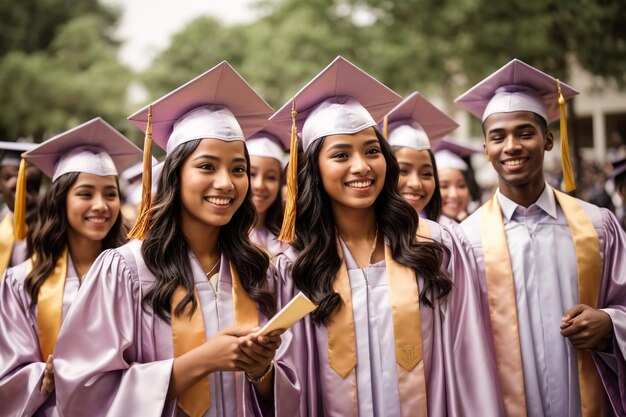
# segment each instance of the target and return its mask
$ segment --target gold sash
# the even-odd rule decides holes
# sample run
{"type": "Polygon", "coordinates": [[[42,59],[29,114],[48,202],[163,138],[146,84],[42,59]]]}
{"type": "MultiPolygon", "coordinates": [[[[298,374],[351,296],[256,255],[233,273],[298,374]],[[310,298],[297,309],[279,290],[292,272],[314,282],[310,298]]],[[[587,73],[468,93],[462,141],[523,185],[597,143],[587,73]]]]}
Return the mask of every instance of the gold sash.
{"type": "MultiPolygon", "coordinates": [[[[496,194],[480,209],[481,229],[489,306],[497,365],[507,416],[523,416],[527,415],[517,315],[516,303],[515,288],[502,215],[496,194]]],[[[594,227],[586,213],[574,198],[554,190],[555,196],[565,215],[574,242],[579,278],[579,302],[596,308],[598,300],[601,280],[601,266],[599,240],[594,227]]],[[[602,403],[599,399],[603,397],[601,381],[589,352],[577,350],[578,358],[579,380],[583,417],[595,417],[603,414],[602,403]]]]}
{"type": "MultiPolygon", "coordinates": [[[[171,322],[174,357],[177,357],[205,343],[206,339],[202,311],[197,293],[194,288],[194,295],[198,306],[190,318],[187,311],[192,307],[188,304],[180,317],[174,314],[175,308],[185,295],[187,291],[180,285],[173,294],[171,304],[171,322]]],[[[232,290],[234,313],[234,320],[237,325],[258,326],[258,312],[256,304],[247,294],[241,284],[238,273],[233,264],[229,263],[232,281],[232,290]]],[[[178,399],[177,406],[191,417],[199,417],[205,414],[211,404],[209,380],[207,375],[182,394],[178,399]]]]}
{"type": "MultiPolygon", "coordinates": [[[[39,289],[37,305],[37,322],[39,334],[39,346],[44,363],[53,352],[62,322],[62,316],[64,288],[66,279],[68,254],[67,248],[65,248],[59,258],[52,273],[45,280],[39,289]]],[[[27,263],[27,275],[32,269],[32,258],[27,263]]]]}
{"type": "Polygon", "coordinates": [[[8,267],[10,263],[13,249],[14,238],[13,233],[13,222],[11,212],[8,212],[4,219],[0,223],[0,276],[8,267]]]}
{"type": "MultiPolygon", "coordinates": [[[[423,359],[423,353],[419,304],[419,291],[414,270],[398,263],[393,259],[390,247],[385,244],[385,257],[390,300],[391,304],[395,339],[396,360],[398,364],[398,381],[401,393],[410,391],[413,398],[410,400],[401,398],[402,406],[413,405],[413,410],[403,410],[403,415],[427,415],[426,386],[423,367],[420,368],[421,372],[411,372],[423,359]],[[410,390],[403,389],[406,385],[410,390]]],[[[328,326],[328,351],[330,366],[343,379],[356,367],[357,362],[356,345],[350,283],[346,265],[338,241],[338,249],[342,262],[332,287],[341,296],[342,304],[332,317],[328,326]]]]}

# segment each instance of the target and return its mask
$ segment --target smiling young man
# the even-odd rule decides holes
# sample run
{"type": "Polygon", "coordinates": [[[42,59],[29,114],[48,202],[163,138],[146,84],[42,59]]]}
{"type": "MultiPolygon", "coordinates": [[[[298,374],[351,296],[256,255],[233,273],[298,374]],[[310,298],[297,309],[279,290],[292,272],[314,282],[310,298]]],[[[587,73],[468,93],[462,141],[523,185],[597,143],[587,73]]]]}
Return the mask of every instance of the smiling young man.
{"type": "MultiPolygon", "coordinates": [[[[554,147],[554,137],[546,126],[559,118],[558,81],[518,60],[514,60],[455,100],[482,120],[485,136],[484,151],[499,177],[499,187],[494,197],[461,224],[479,264],[479,282],[487,332],[491,334],[492,350],[500,379],[500,390],[507,416],[575,416],[624,415],[626,408],[626,361],[626,237],[612,213],[554,190],[546,184],[543,171],[544,153],[554,147]]],[[[566,99],[578,93],[561,82],[560,88],[566,99]]]]}

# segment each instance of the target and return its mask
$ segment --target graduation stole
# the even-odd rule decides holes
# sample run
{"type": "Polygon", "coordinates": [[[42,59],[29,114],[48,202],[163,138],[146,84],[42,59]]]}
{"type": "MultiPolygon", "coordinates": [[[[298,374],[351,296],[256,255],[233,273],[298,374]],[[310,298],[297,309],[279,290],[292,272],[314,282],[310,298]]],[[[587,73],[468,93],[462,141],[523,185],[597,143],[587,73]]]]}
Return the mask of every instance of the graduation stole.
{"type": "Polygon", "coordinates": [[[421,241],[430,241],[431,239],[430,227],[425,219],[420,217],[418,223],[417,231],[416,233],[418,242],[421,241]]]}
{"type": "MultiPolygon", "coordinates": [[[[194,288],[194,296],[197,304],[197,308],[190,317],[191,304],[187,305],[181,315],[177,316],[174,312],[175,308],[187,293],[185,288],[178,286],[171,299],[171,322],[174,357],[177,357],[203,344],[206,340],[201,305],[196,291],[194,288]]],[[[251,299],[242,286],[236,268],[229,261],[232,283],[232,290],[235,324],[255,327],[258,326],[258,311],[256,303],[251,299]]],[[[177,406],[191,417],[199,417],[205,414],[211,405],[210,390],[208,377],[204,377],[181,395],[177,401],[177,406]]]]}
{"type": "MultiPolygon", "coordinates": [[[[424,373],[414,369],[423,359],[422,334],[419,304],[419,291],[414,270],[398,263],[393,259],[390,247],[385,244],[385,256],[388,291],[391,304],[395,342],[395,350],[400,398],[403,415],[427,416],[427,401],[425,377],[424,373]]],[[[327,328],[328,336],[328,355],[331,368],[344,380],[357,364],[356,343],[350,281],[339,241],[337,241],[337,249],[342,263],[333,283],[333,290],[339,294],[343,303],[332,316],[327,328]]]]}
{"type": "MultiPolygon", "coordinates": [[[[67,264],[68,252],[66,247],[61,254],[51,274],[45,279],[40,288],[38,293],[37,310],[37,322],[39,338],[39,345],[42,358],[45,363],[49,355],[53,353],[62,322],[64,289],[67,271],[67,264]]],[[[32,269],[33,257],[27,261],[26,273],[29,274],[32,269]]]]}
{"type": "MultiPolygon", "coordinates": [[[[495,193],[490,200],[480,208],[481,229],[490,317],[492,325],[497,365],[507,416],[526,416],[524,381],[518,330],[517,309],[511,307],[516,305],[515,288],[501,210],[495,193]]],[[[575,199],[554,189],[557,200],[565,215],[574,243],[576,255],[578,275],[579,302],[597,309],[601,280],[601,264],[599,240],[593,224],[586,213],[575,199]]],[[[577,350],[578,373],[583,417],[603,416],[602,400],[603,396],[602,384],[591,355],[588,351],[577,350]]]]}
{"type": "Polygon", "coordinates": [[[0,223],[0,273],[4,272],[8,267],[10,263],[13,247],[14,242],[13,229],[13,223],[12,219],[11,212],[8,212],[4,218],[0,223]]]}

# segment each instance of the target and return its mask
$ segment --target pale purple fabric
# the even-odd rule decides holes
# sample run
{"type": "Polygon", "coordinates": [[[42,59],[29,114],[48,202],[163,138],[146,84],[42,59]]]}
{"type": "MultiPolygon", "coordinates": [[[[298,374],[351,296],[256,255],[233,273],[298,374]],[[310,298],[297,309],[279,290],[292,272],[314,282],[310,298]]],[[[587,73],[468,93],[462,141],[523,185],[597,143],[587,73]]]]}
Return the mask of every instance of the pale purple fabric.
{"type": "Polygon", "coordinates": [[[272,258],[285,251],[289,246],[289,245],[283,242],[279,241],[275,235],[270,232],[267,228],[263,227],[264,228],[253,228],[250,233],[250,239],[255,243],[267,250],[272,258]]]}
{"type": "MultiPolygon", "coordinates": [[[[576,351],[560,333],[560,318],[578,302],[578,278],[573,241],[564,215],[550,187],[546,188],[536,203],[527,208],[521,207],[499,194],[516,292],[516,299],[528,415],[539,416],[581,416],[581,411],[576,359],[576,351]]],[[[581,205],[592,221],[598,234],[602,261],[602,287],[598,305],[612,317],[615,336],[612,354],[593,355],[614,409],[618,415],[626,414],[626,366],[624,360],[626,353],[626,238],[614,216],[609,211],[581,201],[581,205]]],[[[462,223],[462,231],[468,238],[479,267],[478,282],[480,286],[484,320],[488,334],[492,334],[486,288],[483,247],[480,234],[480,214],[478,210],[462,223]]],[[[493,338],[489,336],[490,352],[494,353],[493,338]]]]}
{"type": "MultiPolygon", "coordinates": [[[[498,416],[502,414],[495,387],[495,369],[489,359],[477,291],[470,276],[475,272],[475,266],[460,247],[468,245],[447,230],[429,221],[429,226],[434,239],[443,243],[449,250],[443,265],[454,280],[454,286],[445,303],[436,302],[433,310],[421,304],[420,308],[429,416],[498,416]]],[[[309,315],[291,328],[293,338],[289,346],[303,391],[301,416],[317,416],[376,415],[396,415],[400,405],[392,402],[398,398],[398,384],[391,375],[395,375],[395,354],[393,348],[393,331],[384,330],[381,325],[389,327],[390,305],[376,306],[375,313],[367,309],[373,305],[369,301],[381,300],[378,294],[366,303],[367,294],[355,291],[358,270],[354,271],[348,264],[352,288],[357,350],[357,369],[343,379],[330,368],[328,357],[328,335],[326,326],[315,326],[309,315]],[[373,398],[389,401],[385,414],[380,414],[380,405],[373,398]],[[379,351],[381,357],[364,357],[364,353],[372,354],[372,350],[379,351]],[[355,413],[351,393],[357,393],[356,403],[358,408],[355,413]],[[368,373],[372,387],[363,385],[368,373]]],[[[283,289],[283,299],[289,299],[296,290],[291,279],[291,270],[297,254],[292,247],[277,257],[277,270],[283,289]]],[[[382,262],[370,268],[376,283],[381,284],[386,274],[386,264],[382,262]]],[[[387,291],[385,286],[375,291],[387,291]]],[[[421,277],[418,284],[424,283],[421,277]]]]}
{"type": "MultiPolygon", "coordinates": [[[[39,392],[46,363],[41,356],[38,340],[37,309],[30,309],[30,297],[23,287],[27,269],[27,261],[15,267],[7,270],[0,286],[0,416],[57,416],[55,392],[45,397],[39,392]]],[[[78,292],[80,282],[69,257],[63,298],[62,317],[65,318],[78,292]]]]}
{"type": "MultiPolygon", "coordinates": [[[[167,416],[182,415],[174,400],[166,401],[173,360],[173,348],[171,326],[153,313],[150,307],[142,305],[142,298],[153,284],[155,279],[143,262],[140,251],[141,241],[132,241],[123,247],[105,252],[98,258],[85,278],[80,294],[62,329],[55,354],[56,387],[60,412],[66,416],[167,416]]],[[[222,258],[217,292],[212,288],[195,256],[190,252],[189,256],[204,322],[206,339],[210,338],[223,329],[233,324],[232,285],[228,259],[222,258]]],[[[236,416],[261,415],[252,386],[245,380],[243,373],[217,372],[209,375],[212,404],[205,416],[236,416]]],[[[295,374],[282,360],[279,351],[275,361],[275,391],[277,415],[295,415],[292,410],[297,410],[299,398],[295,374]]],[[[261,323],[266,319],[260,315],[261,323]]]]}

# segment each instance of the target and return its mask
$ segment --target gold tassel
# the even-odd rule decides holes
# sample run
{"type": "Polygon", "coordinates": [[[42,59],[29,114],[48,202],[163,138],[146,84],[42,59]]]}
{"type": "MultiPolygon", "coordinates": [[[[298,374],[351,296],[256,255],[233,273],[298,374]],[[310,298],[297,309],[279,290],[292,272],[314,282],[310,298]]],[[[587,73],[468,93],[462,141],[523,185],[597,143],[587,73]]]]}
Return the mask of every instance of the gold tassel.
{"type": "Polygon", "coordinates": [[[388,115],[387,113],[384,117],[383,122],[383,131],[382,133],[385,139],[388,139],[388,115]]]}
{"type": "Polygon", "coordinates": [[[15,240],[23,240],[26,236],[27,231],[26,220],[26,161],[22,158],[19,166],[15,197],[14,214],[14,229],[13,231],[15,240]]]}
{"type": "Polygon", "coordinates": [[[565,100],[562,94],[559,80],[557,79],[558,100],[560,112],[560,122],[561,144],[561,148],[562,168],[564,177],[565,189],[566,192],[574,191],[576,188],[574,176],[570,158],[567,125],[567,118],[565,104],[565,100]]]}
{"type": "Polygon", "coordinates": [[[278,239],[283,242],[292,243],[295,239],[296,204],[298,189],[297,181],[298,165],[298,155],[297,132],[296,119],[297,113],[295,109],[295,100],[292,104],[292,109],[291,114],[292,120],[289,164],[287,174],[287,194],[285,211],[281,230],[278,239]]]}
{"type": "Polygon", "coordinates": [[[142,197],[138,215],[135,223],[128,235],[128,239],[144,239],[147,233],[150,216],[151,199],[152,177],[152,156],[151,152],[152,144],[152,105],[148,106],[148,119],[146,133],[144,141],[143,160],[142,191],[142,197]]]}

